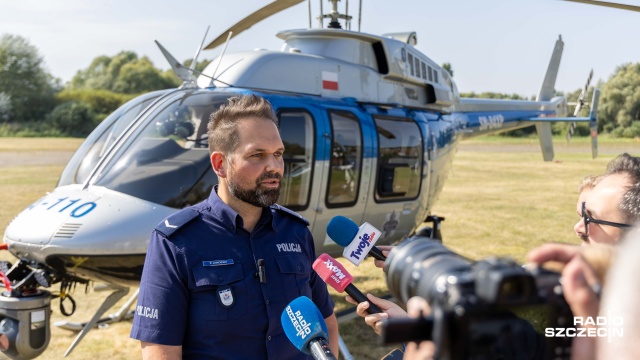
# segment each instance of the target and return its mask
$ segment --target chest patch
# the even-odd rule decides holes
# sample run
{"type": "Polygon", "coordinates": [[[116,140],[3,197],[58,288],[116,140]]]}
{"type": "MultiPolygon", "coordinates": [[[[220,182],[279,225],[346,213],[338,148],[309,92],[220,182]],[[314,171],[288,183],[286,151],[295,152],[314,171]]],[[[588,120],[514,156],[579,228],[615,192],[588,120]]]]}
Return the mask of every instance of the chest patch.
{"type": "Polygon", "coordinates": [[[218,299],[222,307],[228,308],[231,307],[234,303],[234,299],[231,287],[227,286],[223,287],[218,288],[218,299]]]}
{"type": "Polygon", "coordinates": [[[300,244],[296,243],[282,243],[280,244],[276,244],[276,245],[278,252],[291,252],[302,253],[301,249],[300,244]]]}

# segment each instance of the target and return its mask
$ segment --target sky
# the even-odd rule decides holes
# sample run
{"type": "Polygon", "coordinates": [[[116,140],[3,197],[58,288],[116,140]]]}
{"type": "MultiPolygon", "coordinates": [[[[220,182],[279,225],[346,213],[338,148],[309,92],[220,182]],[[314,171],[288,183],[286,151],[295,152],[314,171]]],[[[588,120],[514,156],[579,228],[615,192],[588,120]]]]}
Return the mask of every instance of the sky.
{"type": "MultiPolygon", "coordinates": [[[[530,96],[537,93],[542,82],[556,38],[561,34],[565,45],[555,90],[572,91],[583,87],[590,69],[594,69],[594,82],[608,79],[621,64],[640,61],[640,46],[636,45],[640,34],[640,13],[556,0],[362,0],[361,31],[372,34],[413,31],[417,33],[417,49],[439,64],[447,62],[452,65],[455,81],[460,92],[480,92],[489,91],[530,96]]],[[[123,0],[58,0],[52,1],[30,0],[0,0],[0,34],[8,33],[22,36],[39,49],[47,70],[65,83],[79,70],[87,68],[94,58],[101,55],[112,56],[125,49],[150,58],[156,67],[168,69],[168,64],[155,44],[156,39],[180,61],[194,56],[209,25],[210,29],[205,43],[209,42],[241,19],[272,0],[183,0],[179,1],[123,0]]],[[[260,22],[231,40],[227,52],[259,49],[279,50],[283,42],[274,35],[280,30],[308,28],[308,5],[306,1],[260,22]]],[[[351,29],[358,30],[358,0],[342,0],[339,4],[341,10],[348,1],[350,15],[354,16],[351,29]]],[[[316,28],[320,5],[318,0],[311,0],[312,26],[316,28]]],[[[199,59],[213,59],[221,53],[223,45],[215,49],[203,51],[199,59]]],[[[622,0],[621,3],[640,5],[640,1],[622,0]]],[[[327,0],[322,2],[326,13],[330,7],[327,0]]]]}

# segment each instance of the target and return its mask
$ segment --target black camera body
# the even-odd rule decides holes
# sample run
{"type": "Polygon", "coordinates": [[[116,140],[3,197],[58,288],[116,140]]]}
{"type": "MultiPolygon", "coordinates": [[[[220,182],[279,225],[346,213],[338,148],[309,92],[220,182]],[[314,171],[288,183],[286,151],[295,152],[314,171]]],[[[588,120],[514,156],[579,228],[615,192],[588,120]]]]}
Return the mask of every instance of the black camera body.
{"type": "Polygon", "coordinates": [[[431,340],[436,344],[438,359],[569,359],[571,355],[571,337],[545,337],[545,328],[559,328],[571,326],[573,315],[563,296],[558,273],[539,268],[526,269],[509,258],[490,258],[475,262],[465,259],[431,238],[416,236],[396,246],[387,258],[384,269],[387,275],[387,283],[392,295],[405,304],[411,297],[418,296],[427,300],[431,308],[431,314],[420,319],[389,319],[383,326],[382,342],[386,344],[411,341],[431,340]]]}

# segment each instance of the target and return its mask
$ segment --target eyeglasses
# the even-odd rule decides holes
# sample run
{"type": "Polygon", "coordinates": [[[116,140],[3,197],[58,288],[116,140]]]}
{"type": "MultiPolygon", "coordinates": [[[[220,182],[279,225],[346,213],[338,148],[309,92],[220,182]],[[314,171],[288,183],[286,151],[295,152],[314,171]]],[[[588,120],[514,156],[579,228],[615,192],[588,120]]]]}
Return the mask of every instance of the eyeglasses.
{"type": "Polygon", "coordinates": [[[627,228],[633,226],[628,224],[627,224],[608,221],[595,219],[589,216],[586,210],[586,202],[582,202],[582,217],[584,221],[585,229],[585,233],[588,237],[589,233],[589,223],[594,223],[611,226],[619,228],[627,228]]]}

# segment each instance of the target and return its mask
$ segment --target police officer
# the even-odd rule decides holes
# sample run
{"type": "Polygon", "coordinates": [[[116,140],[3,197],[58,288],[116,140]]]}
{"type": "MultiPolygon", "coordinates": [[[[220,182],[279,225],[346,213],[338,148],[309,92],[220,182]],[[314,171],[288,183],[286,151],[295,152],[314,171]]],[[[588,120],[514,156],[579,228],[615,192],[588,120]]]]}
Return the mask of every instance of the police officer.
{"type": "Polygon", "coordinates": [[[143,359],[211,358],[216,359],[304,359],[309,358],[294,347],[285,335],[280,322],[281,313],[289,302],[300,296],[308,296],[321,311],[328,327],[331,351],[338,356],[338,325],[333,310],[334,304],[324,283],[311,268],[316,257],[313,240],[306,220],[299,215],[277,204],[284,167],[283,158],[284,147],[277,128],[277,119],[270,104],[264,99],[254,94],[230,98],[210,119],[208,130],[211,164],[220,181],[207,200],[182,210],[167,218],[152,232],[141,280],[139,298],[130,337],[141,340],[143,359]]]}

